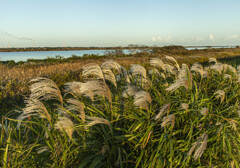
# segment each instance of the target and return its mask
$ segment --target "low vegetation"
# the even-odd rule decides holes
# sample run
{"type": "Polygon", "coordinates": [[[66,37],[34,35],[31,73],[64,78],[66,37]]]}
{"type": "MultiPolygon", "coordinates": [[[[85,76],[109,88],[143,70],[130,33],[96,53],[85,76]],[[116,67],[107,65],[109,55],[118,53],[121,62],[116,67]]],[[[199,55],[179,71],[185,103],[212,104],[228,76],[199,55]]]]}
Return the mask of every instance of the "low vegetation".
{"type": "MultiPolygon", "coordinates": [[[[96,62],[82,66],[76,67],[79,74],[66,83],[59,85],[47,76],[39,73],[38,68],[35,75],[27,76],[28,79],[38,75],[42,75],[29,81],[30,94],[25,98],[25,106],[9,113],[2,118],[0,141],[0,165],[4,167],[131,167],[233,167],[239,167],[240,157],[239,153],[240,147],[240,136],[239,132],[240,116],[240,107],[239,103],[240,93],[240,67],[236,68],[228,64],[218,62],[215,58],[210,58],[208,65],[204,67],[199,63],[195,63],[190,66],[180,62],[169,56],[162,58],[147,58],[148,62],[143,66],[136,63],[124,66],[112,60],[96,62]]],[[[65,74],[61,74],[55,80],[60,80],[65,74]]],[[[66,65],[62,69],[68,70],[66,65]]]]}

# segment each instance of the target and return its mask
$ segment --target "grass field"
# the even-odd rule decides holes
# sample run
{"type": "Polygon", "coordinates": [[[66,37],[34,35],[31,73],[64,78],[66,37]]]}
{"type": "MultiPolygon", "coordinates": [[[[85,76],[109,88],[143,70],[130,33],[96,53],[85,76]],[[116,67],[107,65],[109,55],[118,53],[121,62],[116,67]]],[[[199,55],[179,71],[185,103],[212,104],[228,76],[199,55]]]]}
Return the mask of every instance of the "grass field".
{"type": "MultiPolygon", "coordinates": [[[[146,57],[116,57],[115,61],[102,59],[81,61],[77,62],[45,65],[26,65],[10,67],[2,64],[4,89],[3,94],[16,99],[18,94],[27,93],[25,97],[18,98],[24,100],[23,108],[14,107],[16,110],[10,112],[2,117],[0,142],[0,156],[2,167],[148,167],[239,167],[240,157],[239,153],[240,147],[239,125],[240,121],[240,108],[239,104],[240,92],[240,67],[235,67],[229,64],[219,62],[215,58],[221,59],[226,57],[226,52],[222,55],[218,53],[211,59],[209,55],[180,57],[163,56],[153,57],[153,55],[146,57]],[[204,62],[204,66],[196,61],[204,62]]],[[[237,64],[235,59],[232,64],[237,64]]]]}

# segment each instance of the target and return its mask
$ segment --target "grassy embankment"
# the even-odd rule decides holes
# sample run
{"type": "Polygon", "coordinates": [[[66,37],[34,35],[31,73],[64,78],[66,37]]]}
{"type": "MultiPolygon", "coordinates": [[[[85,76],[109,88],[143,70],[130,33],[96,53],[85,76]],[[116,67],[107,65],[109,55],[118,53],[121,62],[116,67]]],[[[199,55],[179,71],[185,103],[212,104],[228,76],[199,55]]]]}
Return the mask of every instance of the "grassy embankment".
{"type": "Polygon", "coordinates": [[[3,118],[0,139],[0,166],[5,167],[88,167],[92,168],[99,167],[146,167],[150,168],[175,167],[181,167],[185,168],[192,167],[239,167],[240,159],[239,151],[240,147],[240,106],[239,102],[240,96],[240,69],[227,64],[218,63],[213,59],[209,59],[213,62],[204,68],[201,64],[194,64],[190,66],[185,64],[181,65],[171,57],[165,57],[164,59],[142,58],[129,59],[134,63],[138,62],[143,63],[146,68],[140,65],[129,65],[130,61],[123,58],[122,63],[128,65],[128,69],[112,61],[100,63],[104,60],[92,60],[102,66],[91,64],[79,67],[80,63],[68,63],[37,67],[35,71],[26,69],[26,74],[22,79],[27,79],[39,74],[46,76],[61,73],[53,79],[59,82],[60,89],[56,83],[47,78],[36,78],[30,82],[31,94],[25,98],[26,107],[17,113],[12,112],[3,118]],[[71,69],[67,67],[71,65],[76,65],[71,69]],[[78,81],[63,83],[70,80],[78,81]],[[20,115],[16,120],[15,114],[20,115]],[[47,66],[51,68],[46,72],[47,66]],[[73,76],[68,74],[72,72],[73,76]],[[34,72],[33,76],[29,75],[34,72]]]}

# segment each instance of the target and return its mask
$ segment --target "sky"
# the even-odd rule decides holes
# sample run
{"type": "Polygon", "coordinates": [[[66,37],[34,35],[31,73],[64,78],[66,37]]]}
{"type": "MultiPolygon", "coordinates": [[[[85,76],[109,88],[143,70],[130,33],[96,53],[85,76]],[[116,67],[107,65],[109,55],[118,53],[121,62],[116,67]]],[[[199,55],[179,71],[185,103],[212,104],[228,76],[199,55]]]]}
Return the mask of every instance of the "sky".
{"type": "Polygon", "coordinates": [[[240,12],[239,8],[240,4],[240,0],[203,0],[199,1],[195,0],[116,0],[0,0],[0,47],[67,47],[114,46],[125,46],[132,44],[155,46],[176,45],[182,45],[186,46],[193,45],[240,45],[240,12]]]}

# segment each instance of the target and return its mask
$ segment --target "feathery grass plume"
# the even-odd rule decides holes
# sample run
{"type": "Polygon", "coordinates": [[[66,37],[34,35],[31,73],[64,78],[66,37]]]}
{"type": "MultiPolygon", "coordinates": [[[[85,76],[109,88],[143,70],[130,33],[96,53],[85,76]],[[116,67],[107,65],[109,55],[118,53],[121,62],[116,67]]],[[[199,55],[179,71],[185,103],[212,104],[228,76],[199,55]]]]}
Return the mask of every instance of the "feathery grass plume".
{"type": "Polygon", "coordinates": [[[156,75],[160,76],[160,75],[159,71],[155,68],[151,68],[153,69],[148,70],[148,74],[150,75],[154,75],[152,74],[156,75]]]}
{"type": "Polygon", "coordinates": [[[55,128],[58,129],[63,132],[65,131],[67,135],[68,135],[70,139],[72,139],[72,135],[74,131],[74,126],[73,122],[68,118],[66,117],[59,117],[58,119],[60,120],[55,123],[55,128]]]}
{"type": "Polygon", "coordinates": [[[201,114],[205,116],[208,114],[209,110],[208,108],[202,108],[200,111],[201,114]]]}
{"type": "Polygon", "coordinates": [[[181,103],[181,109],[182,109],[186,111],[188,110],[189,106],[187,103],[181,103]]]}
{"type": "Polygon", "coordinates": [[[240,65],[238,65],[237,68],[237,73],[240,74],[240,65]]]}
{"type": "Polygon", "coordinates": [[[88,128],[93,126],[97,124],[104,124],[108,125],[109,128],[112,133],[112,129],[109,121],[106,119],[98,117],[92,117],[86,116],[86,119],[90,120],[86,122],[88,124],[85,126],[87,130],[88,128]]]}
{"type": "Polygon", "coordinates": [[[47,100],[53,99],[58,100],[63,106],[63,100],[60,89],[58,87],[55,82],[54,82],[50,79],[42,77],[38,77],[29,81],[34,84],[31,84],[30,89],[31,92],[29,100],[30,99],[47,100]]]}
{"type": "Polygon", "coordinates": [[[210,59],[209,57],[209,62],[212,62],[217,63],[217,62],[216,58],[211,57],[210,59]]]}
{"type": "Polygon", "coordinates": [[[130,68],[130,73],[131,71],[132,76],[138,76],[139,75],[143,77],[144,79],[144,83],[147,79],[146,69],[142,66],[138,64],[132,64],[130,68]]]}
{"type": "Polygon", "coordinates": [[[175,58],[174,58],[170,56],[166,56],[165,58],[170,61],[174,62],[175,64],[175,66],[179,71],[180,67],[178,63],[175,58]]]}
{"type": "Polygon", "coordinates": [[[37,149],[36,150],[38,154],[40,154],[46,151],[49,151],[49,147],[47,146],[43,146],[37,149]]]}
{"type": "Polygon", "coordinates": [[[224,79],[228,79],[232,80],[232,76],[228,74],[224,74],[224,79]]]}
{"type": "Polygon", "coordinates": [[[167,64],[165,64],[166,72],[170,73],[171,74],[176,75],[177,73],[177,71],[175,67],[171,65],[167,64]]]}
{"type": "Polygon", "coordinates": [[[91,64],[88,64],[82,67],[82,76],[87,79],[88,78],[91,76],[93,76],[97,78],[95,79],[100,79],[104,80],[104,76],[102,70],[98,65],[94,63],[89,63],[91,64]]]}
{"type": "Polygon", "coordinates": [[[105,145],[103,145],[101,151],[102,156],[106,154],[109,150],[109,146],[105,145]]]}
{"type": "Polygon", "coordinates": [[[198,63],[194,63],[191,68],[190,70],[200,74],[201,76],[201,78],[207,77],[208,76],[208,72],[205,70],[204,69],[202,65],[198,63]]]}
{"type": "Polygon", "coordinates": [[[101,64],[101,68],[104,69],[104,68],[112,70],[114,70],[118,73],[122,73],[122,66],[113,60],[108,60],[106,61],[101,64]]]}
{"type": "Polygon", "coordinates": [[[178,79],[172,84],[167,88],[164,90],[169,91],[174,91],[178,89],[178,88],[182,86],[186,88],[188,91],[189,87],[189,80],[186,78],[182,78],[184,79],[178,79]]]}
{"type": "Polygon", "coordinates": [[[229,121],[230,124],[235,131],[237,131],[237,123],[236,125],[235,121],[229,121]]]}
{"type": "Polygon", "coordinates": [[[151,66],[159,68],[163,70],[164,71],[166,71],[165,65],[163,61],[161,59],[157,58],[154,58],[150,59],[150,64],[151,66]]]}
{"type": "Polygon", "coordinates": [[[140,91],[137,87],[132,85],[128,85],[126,90],[124,92],[123,90],[122,97],[127,98],[129,97],[127,96],[133,96],[139,91],[140,91]]]}
{"type": "Polygon", "coordinates": [[[205,132],[202,136],[198,137],[196,142],[194,143],[193,144],[188,153],[189,157],[191,155],[194,150],[195,150],[194,157],[193,155],[194,159],[195,160],[196,160],[201,157],[207,146],[208,135],[205,132]]]}
{"type": "Polygon", "coordinates": [[[166,77],[164,73],[160,73],[160,77],[161,75],[165,80],[166,78],[166,77]]]}
{"type": "Polygon", "coordinates": [[[217,91],[213,94],[217,96],[214,97],[219,98],[221,99],[221,103],[222,103],[225,97],[225,91],[221,90],[219,90],[217,91]]]}
{"type": "Polygon", "coordinates": [[[168,104],[164,104],[159,111],[159,112],[154,118],[154,120],[159,120],[166,112],[168,115],[170,108],[171,104],[169,102],[168,104]]]}
{"type": "Polygon", "coordinates": [[[67,108],[70,112],[71,111],[73,110],[78,112],[81,119],[84,124],[85,122],[85,117],[84,104],[78,100],[76,99],[68,99],[67,102],[68,103],[70,104],[67,106],[67,108]]]}
{"type": "Polygon", "coordinates": [[[44,118],[48,120],[51,124],[51,116],[48,111],[46,107],[42,102],[37,99],[27,99],[25,100],[26,106],[23,110],[23,115],[20,115],[18,118],[20,121],[31,116],[36,116],[40,118],[44,118]]]}
{"type": "Polygon", "coordinates": [[[112,102],[111,93],[110,89],[108,87],[105,82],[97,80],[92,80],[94,81],[88,81],[84,83],[82,82],[69,82],[65,84],[65,90],[72,93],[77,95],[89,97],[94,101],[94,96],[99,95],[106,98],[111,102],[112,102]]]}
{"type": "Polygon", "coordinates": [[[210,69],[215,70],[220,73],[225,72],[228,70],[229,70],[235,74],[237,73],[237,70],[233,67],[231,65],[219,63],[217,63],[215,64],[210,66],[210,69]]]}
{"type": "Polygon", "coordinates": [[[161,127],[164,127],[170,124],[171,122],[171,126],[174,127],[175,121],[175,116],[176,115],[172,114],[170,115],[169,115],[163,118],[161,125],[161,127]]]}
{"type": "Polygon", "coordinates": [[[134,98],[134,105],[141,108],[148,109],[148,105],[151,104],[151,97],[149,93],[145,91],[139,91],[135,93],[134,98]]]}
{"type": "Polygon", "coordinates": [[[113,85],[114,83],[114,85],[117,89],[117,86],[116,79],[114,74],[111,70],[111,69],[106,68],[102,68],[103,76],[104,74],[104,79],[110,81],[113,85]]]}

